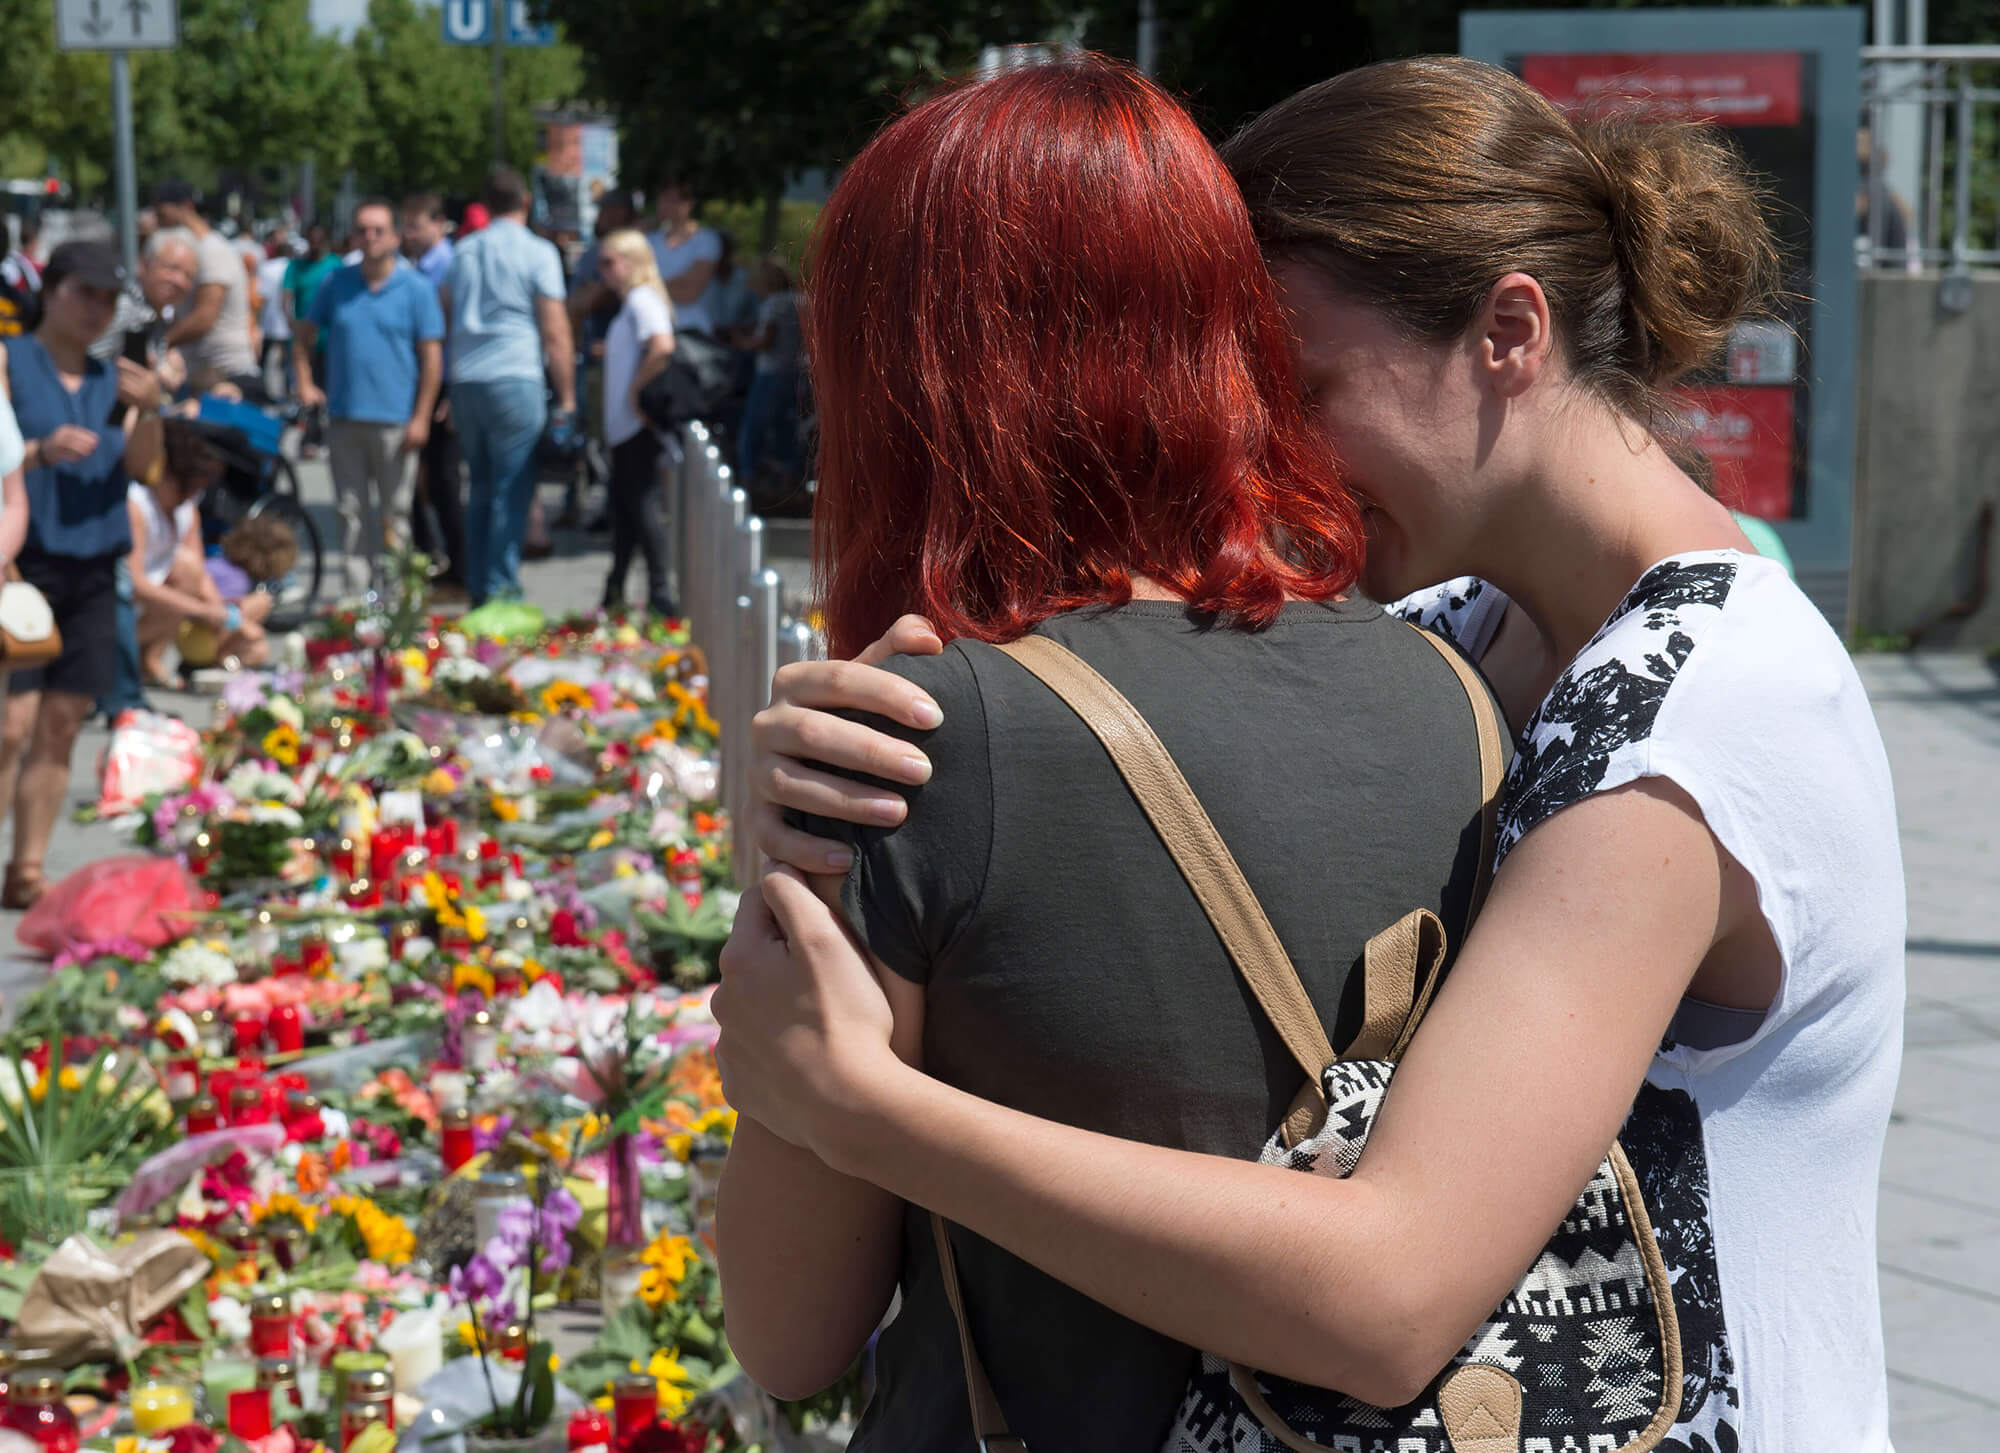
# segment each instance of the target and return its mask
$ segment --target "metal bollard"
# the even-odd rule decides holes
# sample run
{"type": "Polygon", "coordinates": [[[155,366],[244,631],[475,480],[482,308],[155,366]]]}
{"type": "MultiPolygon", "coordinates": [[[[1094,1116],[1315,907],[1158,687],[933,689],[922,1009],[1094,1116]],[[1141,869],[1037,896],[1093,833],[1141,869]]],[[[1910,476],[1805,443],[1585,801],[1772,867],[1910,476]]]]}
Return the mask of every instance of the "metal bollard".
{"type": "MultiPolygon", "coordinates": [[[[762,568],[764,521],[749,515],[734,530],[727,562],[729,602],[726,625],[718,638],[718,647],[731,653],[732,659],[713,670],[713,678],[724,683],[726,717],[718,712],[718,720],[725,723],[722,768],[723,802],[734,816],[746,803],[740,785],[747,780],[742,765],[748,754],[750,718],[758,708],[757,689],[748,674],[748,661],[754,653],[747,628],[750,585],[762,568]]],[[[731,492],[731,515],[747,512],[747,495],[739,489],[731,492]]]]}
{"type": "Polygon", "coordinates": [[[733,859],[739,888],[747,888],[756,875],[757,853],[745,830],[749,808],[756,798],[750,750],[750,719],[769,702],[771,679],[777,669],[780,631],[782,579],[775,570],[761,569],[753,576],[748,593],[740,598],[742,626],[739,643],[740,663],[736,676],[743,721],[734,758],[724,758],[723,770],[736,804],[733,826],[733,859]]]}

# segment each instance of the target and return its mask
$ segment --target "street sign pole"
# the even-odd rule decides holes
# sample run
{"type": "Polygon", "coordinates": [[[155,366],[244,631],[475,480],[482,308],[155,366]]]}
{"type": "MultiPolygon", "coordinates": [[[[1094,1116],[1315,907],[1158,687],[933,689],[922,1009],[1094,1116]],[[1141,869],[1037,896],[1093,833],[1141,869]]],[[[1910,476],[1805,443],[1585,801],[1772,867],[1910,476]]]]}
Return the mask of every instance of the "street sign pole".
{"type": "Polygon", "coordinates": [[[504,86],[506,30],[505,18],[500,9],[501,0],[488,0],[488,27],[490,34],[492,66],[493,146],[493,161],[496,166],[505,166],[507,159],[505,129],[506,114],[504,86]]]}
{"type": "Polygon", "coordinates": [[[137,191],[129,58],[125,50],[111,52],[110,62],[115,151],[114,168],[119,217],[118,221],[121,250],[129,273],[135,271],[138,263],[137,220],[137,191]]]}
{"type": "Polygon", "coordinates": [[[129,51],[173,49],[178,39],[178,0],[124,0],[116,5],[103,0],[55,0],[56,42],[61,51],[108,52],[110,56],[114,139],[114,167],[121,246],[128,269],[137,266],[137,190],[129,61],[129,51]]]}

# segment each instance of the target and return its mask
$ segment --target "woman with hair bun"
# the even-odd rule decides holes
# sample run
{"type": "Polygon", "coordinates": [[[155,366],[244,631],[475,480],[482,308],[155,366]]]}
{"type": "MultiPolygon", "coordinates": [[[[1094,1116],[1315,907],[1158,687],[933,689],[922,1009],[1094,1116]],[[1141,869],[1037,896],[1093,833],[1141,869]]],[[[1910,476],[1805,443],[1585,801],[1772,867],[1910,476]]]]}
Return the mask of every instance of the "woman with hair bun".
{"type": "MultiPolygon", "coordinates": [[[[1260,116],[1223,147],[1297,335],[1301,387],[1365,512],[1365,586],[1477,659],[1517,729],[1490,896],[1397,1070],[1364,1156],[1344,1180],[1097,1135],[944,1081],[893,1049],[912,1028],[819,900],[793,876],[767,877],[726,953],[724,1075],[742,1115],[844,1175],[933,1210],[1137,1323],[1207,1353],[1171,1445],[1184,1451],[1281,1447],[1216,1358],[1260,1368],[1257,1394],[1313,1414],[1317,1446],[1517,1449],[1538,1408],[1563,1395],[1618,1432],[1601,1446],[1678,1453],[1816,1453],[1889,1447],[1875,1252],[1876,1181],[1902,1043],[1904,886],[1888,767],[1866,697],[1841,642],[1781,568],[1755,554],[1689,469],[1666,389],[1719,352],[1736,320],[1765,302],[1776,259],[1755,189],[1728,148],[1700,127],[1576,123],[1505,71],[1452,57],[1369,66],[1317,85],[1260,116]],[[1673,1354],[1650,1388],[1631,1371],[1636,1284],[1607,1263],[1550,1264],[1543,1248],[1590,1210],[1577,1196],[1616,1136],[1652,1218],[1634,1242],[1671,1292],[1658,1312],[1673,1354]],[[1535,1346],[1555,1308],[1585,1313],[1588,1335],[1570,1364],[1545,1366],[1535,1346]],[[1441,1396],[1473,1365],[1491,1399],[1441,1396]]],[[[826,820],[921,823],[926,761],[910,728],[963,708],[927,699],[900,660],[890,672],[837,662],[789,669],[757,726],[763,850],[808,872],[866,871],[868,833],[827,834],[826,820]]],[[[1098,1444],[1021,1427],[1022,1390],[994,1373],[998,1401],[1035,1450],[1155,1446],[1150,1427],[1098,1444]]],[[[904,620],[862,658],[937,649],[925,623],[904,620]]],[[[1294,865],[1338,899],[1341,874],[1300,851],[1294,865]]],[[[1289,759],[1261,764],[1300,790],[1316,769],[1289,759]]],[[[1418,779],[1400,778],[1379,799],[1387,813],[1418,779]]]]}

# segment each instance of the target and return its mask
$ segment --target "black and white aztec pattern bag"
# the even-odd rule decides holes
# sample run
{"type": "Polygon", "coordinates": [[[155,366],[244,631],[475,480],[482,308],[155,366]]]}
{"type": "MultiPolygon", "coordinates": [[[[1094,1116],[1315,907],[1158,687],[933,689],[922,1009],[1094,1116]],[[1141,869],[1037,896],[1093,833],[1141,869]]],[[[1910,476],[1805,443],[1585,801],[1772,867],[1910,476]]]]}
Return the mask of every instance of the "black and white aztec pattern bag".
{"type": "MultiPolygon", "coordinates": [[[[1675,1304],[1638,1181],[1620,1146],[1615,1143],[1540,1257],[1445,1370],[1411,1403],[1395,1410],[1370,1406],[1334,1391],[1263,1375],[1203,1354],[1162,1453],[1262,1453],[1333,1448],[1346,1453],[1650,1453],[1674,1425],[1683,1384],[1675,1304]]],[[[1306,1084],[1259,1159],[1306,1173],[1346,1177],[1356,1166],[1401,1057],[1437,988],[1445,956],[1444,931],[1435,916],[1419,909],[1369,942],[1363,960],[1363,1026],[1343,1058],[1337,1057],[1288,957],[1240,871],[1166,750],[1134,708],[1086,664],[1050,640],[1033,636],[1002,648],[1064,698],[1104,744],[1195,893],[1244,979],[1305,1074],[1306,1084]]],[[[1477,722],[1482,758],[1482,860],[1473,913],[1491,875],[1502,777],[1500,731],[1484,685],[1456,650],[1425,634],[1460,676],[1477,722]]],[[[945,1224],[933,1217],[946,1287],[958,1320],[975,1436],[981,1449],[1026,1449],[1009,1431],[970,1337],[945,1224]]]]}

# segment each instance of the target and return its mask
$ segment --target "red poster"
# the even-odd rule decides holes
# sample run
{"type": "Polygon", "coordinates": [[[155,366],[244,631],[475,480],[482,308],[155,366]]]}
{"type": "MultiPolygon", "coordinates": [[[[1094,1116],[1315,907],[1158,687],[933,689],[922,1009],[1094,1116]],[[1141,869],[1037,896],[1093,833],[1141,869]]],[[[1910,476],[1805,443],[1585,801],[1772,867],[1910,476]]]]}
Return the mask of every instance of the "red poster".
{"type": "Polygon", "coordinates": [[[1795,126],[1801,118],[1802,58],[1797,52],[1752,52],[1748,53],[1585,54],[1530,55],[1522,63],[1522,79],[1565,109],[1594,115],[1609,112],[1634,115],[1643,120],[1705,120],[1732,126],[1795,126]]]}
{"type": "Polygon", "coordinates": [[[1784,520],[1792,515],[1794,431],[1794,399],[1791,387],[1715,386],[1683,388],[1676,393],[1686,403],[1696,446],[1714,463],[1716,494],[1727,506],[1765,519],[1784,520]]]}

